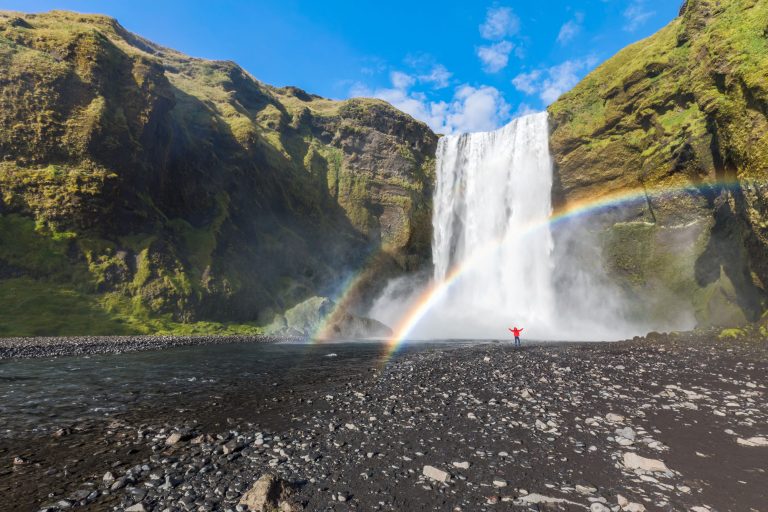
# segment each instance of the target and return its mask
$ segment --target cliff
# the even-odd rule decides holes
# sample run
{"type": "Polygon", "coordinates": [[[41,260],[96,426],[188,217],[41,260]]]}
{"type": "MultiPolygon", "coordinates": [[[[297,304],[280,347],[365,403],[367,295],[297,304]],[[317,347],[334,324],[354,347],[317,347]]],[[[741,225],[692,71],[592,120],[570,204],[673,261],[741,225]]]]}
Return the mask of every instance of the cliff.
{"type": "Polygon", "coordinates": [[[655,35],[630,46],[600,66],[549,108],[552,126],[551,147],[556,167],[554,195],[558,207],[566,210],[574,204],[594,203],[602,198],[636,198],[610,202],[610,207],[597,211],[603,222],[593,226],[602,245],[604,264],[629,297],[646,306],[645,314],[664,318],[678,303],[691,302],[698,325],[726,325],[758,320],[764,310],[768,277],[768,68],[768,3],[755,0],[689,0],[682,8],[679,17],[655,35]]]}
{"type": "Polygon", "coordinates": [[[291,87],[275,88],[259,82],[234,63],[196,59],[152,43],[126,31],[113,18],[55,11],[43,14],[0,13],[0,335],[24,335],[138,332],[257,331],[277,314],[313,296],[334,294],[334,284],[365,267],[358,294],[363,299],[385,276],[416,269],[430,260],[431,193],[436,136],[423,124],[378,100],[331,101],[291,87]]]}

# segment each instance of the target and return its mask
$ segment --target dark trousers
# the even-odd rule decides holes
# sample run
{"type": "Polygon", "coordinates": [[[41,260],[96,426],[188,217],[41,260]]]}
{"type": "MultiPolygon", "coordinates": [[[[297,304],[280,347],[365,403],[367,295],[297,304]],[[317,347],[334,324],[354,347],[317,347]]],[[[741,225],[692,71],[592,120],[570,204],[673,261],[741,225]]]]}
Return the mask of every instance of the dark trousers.
{"type": "Polygon", "coordinates": [[[519,346],[521,345],[520,338],[517,336],[515,336],[515,346],[519,346]]]}

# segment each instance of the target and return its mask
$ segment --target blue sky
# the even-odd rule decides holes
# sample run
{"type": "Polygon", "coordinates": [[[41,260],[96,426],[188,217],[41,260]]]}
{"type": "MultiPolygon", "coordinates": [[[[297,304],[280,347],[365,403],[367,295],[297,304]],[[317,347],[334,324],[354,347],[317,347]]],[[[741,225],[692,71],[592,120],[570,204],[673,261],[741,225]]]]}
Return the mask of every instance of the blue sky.
{"type": "Polygon", "coordinates": [[[214,1],[146,0],[116,1],[91,0],[0,0],[0,8],[27,11],[62,9],[113,15],[128,29],[154,41],[198,57],[234,60],[262,81],[276,85],[295,85],[313,93],[339,99],[358,95],[382,97],[443,133],[494,129],[522,113],[543,109],[593,68],[625,46],[655,32],[675,17],[683,0],[596,0],[482,1],[390,0],[386,2],[342,0],[222,0],[214,1]]]}

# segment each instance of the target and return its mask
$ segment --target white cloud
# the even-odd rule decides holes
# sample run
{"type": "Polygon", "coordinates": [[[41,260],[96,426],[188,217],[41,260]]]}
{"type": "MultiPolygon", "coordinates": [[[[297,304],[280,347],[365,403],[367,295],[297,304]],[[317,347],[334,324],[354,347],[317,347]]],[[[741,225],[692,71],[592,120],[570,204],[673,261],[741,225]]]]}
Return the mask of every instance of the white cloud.
{"type": "Polygon", "coordinates": [[[362,84],[355,84],[350,91],[350,97],[362,96],[378,98],[387,101],[397,108],[426,123],[436,132],[445,134],[493,130],[509,120],[511,107],[496,88],[488,86],[474,87],[466,84],[457,87],[451,101],[430,101],[423,92],[409,90],[415,81],[404,78],[411,76],[400,72],[394,72],[390,75],[392,87],[371,89],[362,84]]]}
{"type": "Polygon", "coordinates": [[[439,89],[447,87],[453,74],[440,64],[435,64],[428,73],[422,74],[418,76],[419,81],[426,83],[430,83],[437,89],[439,89]]]}
{"type": "Polygon", "coordinates": [[[528,73],[522,73],[513,79],[512,82],[516,89],[529,95],[536,94],[538,87],[538,81],[542,71],[536,70],[533,71],[528,73]]]}
{"type": "Polygon", "coordinates": [[[509,120],[510,106],[496,88],[488,86],[473,87],[465,84],[457,89],[453,100],[448,106],[445,118],[443,133],[487,131],[495,129],[509,120]]]}
{"type": "Polygon", "coordinates": [[[514,46],[510,41],[501,41],[489,46],[482,46],[477,49],[477,54],[483,64],[483,70],[490,73],[496,73],[507,66],[510,52],[513,50],[514,46]]]}
{"type": "Polygon", "coordinates": [[[529,95],[538,94],[539,98],[547,105],[558,99],[560,95],[574,87],[579,81],[583,73],[594,67],[597,62],[596,57],[586,57],[588,58],[569,60],[544,70],[536,70],[518,75],[512,82],[516,89],[529,95]]]}
{"type": "Polygon", "coordinates": [[[623,14],[624,17],[627,21],[624,27],[623,27],[625,31],[632,32],[636,30],[655,14],[655,11],[648,10],[645,4],[645,0],[632,0],[632,1],[623,14]]]}
{"type": "Polygon", "coordinates": [[[557,38],[557,42],[564,45],[571,41],[581,30],[581,25],[584,17],[583,13],[576,13],[574,19],[567,21],[561,28],[557,38]]]}
{"type": "Polygon", "coordinates": [[[491,40],[499,40],[509,36],[515,35],[519,30],[520,26],[520,20],[510,7],[492,7],[487,10],[485,22],[479,27],[481,36],[486,39],[491,40]]]}
{"type": "Polygon", "coordinates": [[[390,75],[390,79],[393,86],[397,89],[406,89],[410,87],[415,83],[416,79],[412,76],[402,72],[398,71],[393,71],[390,75]]]}

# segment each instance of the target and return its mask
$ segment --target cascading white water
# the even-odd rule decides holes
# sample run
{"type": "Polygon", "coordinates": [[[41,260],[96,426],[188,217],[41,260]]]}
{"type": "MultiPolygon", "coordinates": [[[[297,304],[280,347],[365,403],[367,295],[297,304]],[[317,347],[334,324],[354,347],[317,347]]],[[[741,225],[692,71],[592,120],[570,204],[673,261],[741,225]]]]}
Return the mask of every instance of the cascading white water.
{"type": "Polygon", "coordinates": [[[434,200],[433,237],[434,280],[441,281],[457,266],[470,262],[460,279],[452,286],[439,309],[441,319],[429,326],[432,334],[442,323],[453,338],[461,334],[476,336],[485,333],[499,337],[504,325],[551,326],[554,312],[554,295],[552,279],[552,236],[546,222],[551,212],[552,170],[548,147],[548,126],[546,112],[519,118],[497,131],[443,137],[439,142],[437,154],[437,186],[434,200]]]}

